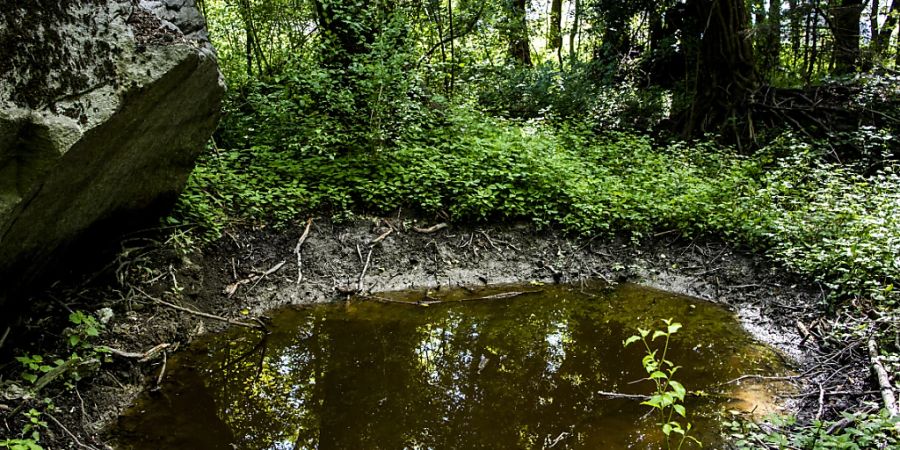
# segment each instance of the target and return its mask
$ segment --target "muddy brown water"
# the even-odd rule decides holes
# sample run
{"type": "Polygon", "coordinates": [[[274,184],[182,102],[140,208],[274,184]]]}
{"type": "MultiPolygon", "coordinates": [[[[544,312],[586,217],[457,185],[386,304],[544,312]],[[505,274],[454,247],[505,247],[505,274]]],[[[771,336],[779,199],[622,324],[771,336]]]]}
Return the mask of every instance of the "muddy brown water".
{"type": "Polygon", "coordinates": [[[145,393],[120,420],[114,434],[119,449],[197,449],[542,448],[663,449],[657,416],[634,399],[609,398],[598,391],[648,395],[654,387],[643,378],[642,349],[635,345],[624,349],[622,343],[638,326],[649,327],[662,318],[673,318],[684,326],[672,339],[668,358],[683,367],[676,376],[690,391],[710,394],[688,396],[686,404],[694,435],[708,448],[721,448],[720,418],[732,409],[768,411],[774,406],[771,386],[741,383],[721,384],[745,374],[777,375],[787,371],[778,353],[752,339],[731,312],[709,302],[628,284],[610,288],[598,284],[585,286],[547,285],[500,286],[471,290],[401,292],[378,294],[392,302],[359,299],[337,304],[289,308],[274,312],[269,335],[242,328],[204,337],[169,362],[162,389],[145,393]],[[506,292],[527,292],[514,297],[465,301],[506,292]],[[424,305],[394,303],[436,300],[444,302],[424,305]]]}

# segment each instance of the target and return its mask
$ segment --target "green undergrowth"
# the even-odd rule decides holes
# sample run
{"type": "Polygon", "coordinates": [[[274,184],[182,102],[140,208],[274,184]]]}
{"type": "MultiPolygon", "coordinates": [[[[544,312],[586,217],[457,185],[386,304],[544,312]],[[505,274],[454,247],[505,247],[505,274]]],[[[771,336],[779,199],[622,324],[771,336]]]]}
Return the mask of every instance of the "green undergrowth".
{"type": "MultiPolygon", "coordinates": [[[[456,107],[445,113],[439,124],[399,136],[394,144],[363,151],[336,153],[320,148],[299,150],[279,147],[274,139],[254,139],[265,132],[251,130],[245,147],[217,149],[203,156],[169,223],[184,226],[207,241],[219,237],[224,227],[238,223],[285,225],[307,215],[329,213],[339,218],[354,212],[388,214],[402,208],[425,214],[439,213],[458,223],[494,223],[499,221],[530,220],[540,227],[554,227],[584,235],[628,233],[637,240],[651,233],[676,230],[688,236],[715,235],[752,250],[764,251],[793,271],[825,284],[838,297],[865,297],[886,305],[896,302],[893,284],[900,269],[900,178],[889,165],[873,176],[864,176],[852,169],[822,162],[819,148],[785,136],[749,158],[708,143],[656,145],[647,137],[619,132],[599,133],[569,125],[509,121],[484,115],[469,107],[456,107]]],[[[296,130],[299,135],[317,133],[307,127],[296,130]]]]}

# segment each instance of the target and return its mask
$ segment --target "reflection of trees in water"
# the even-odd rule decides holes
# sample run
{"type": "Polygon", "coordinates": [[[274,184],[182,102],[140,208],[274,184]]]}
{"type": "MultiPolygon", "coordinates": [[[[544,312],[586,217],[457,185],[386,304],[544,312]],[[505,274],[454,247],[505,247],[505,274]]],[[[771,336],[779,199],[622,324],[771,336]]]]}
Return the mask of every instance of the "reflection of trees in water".
{"type": "Polygon", "coordinates": [[[264,338],[220,340],[210,351],[217,361],[206,385],[214,387],[219,413],[239,438],[239,444],[246,448],[339,448],[468,447],[487,445],[494,447],[537,447],[563,435],[568,445],[607,445],[628,441],[627,432],[644,412],[631,401],[596,398],[595,391],[642,392],[642,387],[627,384],[640,377],[639,353],[621,348],[621,340],[627,331],[620,322],[603,320],[610,310],[605,303],[560,300],[540,302],[516,301],[493,304],[421,308],[398,305],[355,305],[349,309],[327,307],[295,312],[291,324],[264,338]]]}

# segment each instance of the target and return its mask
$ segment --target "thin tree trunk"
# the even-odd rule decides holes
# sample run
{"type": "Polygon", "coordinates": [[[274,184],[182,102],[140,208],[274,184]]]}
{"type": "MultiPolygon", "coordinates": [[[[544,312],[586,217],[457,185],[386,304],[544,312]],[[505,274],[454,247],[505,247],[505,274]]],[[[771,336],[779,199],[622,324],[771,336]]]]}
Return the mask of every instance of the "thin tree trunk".
{"type": "Polygon", "coordinates": [[[573,63],[577,63],[578,59],[577,50],[577,36],[579,32],[580,12],[580,0],[574,0],[573,6],[574,12],[573,24],[569,35],[570,55],[571,64],[573,63]]]}
{"type": "Polygon", "coordinates": [[[453,9],[452,4],[454,0],[448,0],[449,35],[450,51],[450,73],[449,96],[452,98],[454,90],[455,80],[455,46],[454,42],[455,38],[454,32],[453,9]]]}
{"type": "MultiPolygon", "coordinates": [[[[878,57],[883,57],[889,43],[890,37],[896,24],[898,26],[898,16],[900,16],[900,0],[893,0],[886,20],[875,39],[875,52],[878,57]]],[[[900,35],[898,35],[898,41],[900,41],[900,35]]]]}
{"type": "Polygon", "coordinates": [[[879,33],[878,14],[880,7],[879,0],[871,0],[870,19],[870,30],[871,42],[874,43],[877,39],[879,33]]]}
{"type": "Polygon", "coordinates": [[[530,53],[530,44],[527,26],[527,0],[507,0],[509,6],[507,11],[509,22],[508,32],[509,48],[510,57],[523,66],[530,67],[533,65],[530,53]]]}
{"type": "Polygon", "coordinates": [[[862,0],[842,0],[838,6],[830,8],[832,34],[834,41],[834,70],[836,74],[846,74],[854,72],[858,68],[860,61],[860,26],[861,14],[864,7],[862,0]]]}
{"type": "MultiPolygon", "coordinates": [[[[792,54],[796,57],[797,54],[799,54],[801,46],[801,12],[799,8],[798,0],[788,0],[789,8],[790,38],[792,54]]],[[[769,0],[772,1],[779,1],[777,0],[769,0]]]]}
{"type": "Polygon", "coordinates": [[[559,61],[561,71],[563,67],[563,62],[561,50],[562,46],[562,0],[552,0],[549,18],[549,27],[548,40],[549,48],[556,51],[559,61]]]}
{"type": "Polygon", "coordinates": [[[765,73],[770,74],[778,68],[780,64],[781,44],[781,33],[782,17],[781,10],[782,4],[780,0],[770,0],[767,25],[765,31],[765,45],[763,49],[764,58],[763,59],[763,69],[765,73]]]}
{"type": "Polygon", "coordinates": [[[815,0],[814,10],[810,12],[809,21],[810,26],[807,30],[807,34],[810,35],[810,43],[807,47],[811,50],[809,52],[808,65],[806,69],[806,80],[807,84],[811,82],[812,75],[815,69],[818,57],[818,33],[819,29],[818,25],[819,17],[819,0],[815,0]]]}

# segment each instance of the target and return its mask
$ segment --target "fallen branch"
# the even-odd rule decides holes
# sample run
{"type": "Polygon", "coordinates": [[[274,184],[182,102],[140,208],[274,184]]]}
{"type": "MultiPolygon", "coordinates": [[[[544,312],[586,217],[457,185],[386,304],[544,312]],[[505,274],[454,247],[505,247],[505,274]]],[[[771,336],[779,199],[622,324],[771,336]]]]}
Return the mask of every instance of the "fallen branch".
{"type": "Polygon", "coordinates": [[[628,399],[645,401],[650,399],[650,396],[646,395],[634,394],[628,394],[613,392],[602,391],[598,391],[597,394],[604,397],[620,399],[628,399]]]}
{"type": "Polygon", "coordinates": [[[262,323],[258,324],[252,324],[245,322],[235,320],[216,315],[195,310],[170,303],[158,298],[153,297],[148,294],[139,288],[134,288],[140,293],[150,300],[161,305],[183,312],[193,315],[205,318],[224,322],[233,325],[256,329],[265,330],[265,328],[262,323]]]}
{"type": "Polygon", "coordinates": [[[11,330],[11,327],[7,327],[5,331],[0,339],[0,348],[2,348],[11,330]]]}
{"type": "Polygon", "coordinates": [[[428,306],[432,302],[425,302],[415,301],[417,302],[392,299],[384,297],[372,295],[360,295],[359,298],[376,301],[382,303],[391,303],[408,305],[415,306],[428,306]]]}
{"type": "Polygon", "coordinates": [[[167,365],[167,355],[165,351],[163,351],[162,356],[162,366],[159,374],[156,381],[156,387],[160,386],[163,380],[166,371],[167,365]]]}
{"type": "Polygon", "coordinates": [[[97,359],[91,359],[83,360],[79,358],[71,358],[62,363],[40,377],[34,384],[32,391],[36,393],[52,382],[57,378],[66,373],[71,369],[76,369],[86,366],[99,365],[100,361],[97,359]]]}
{"type": "Polygon", "coordinates": [[[719,384],[724,385],[735,383],[747,379],[758,379],[770,381],[790,381],[799,378],[804,375],[780,376],[767,376],[750,374],[748,375],[743,375],[734,379],[719,384]]]}
{"type": "Polygon", "coordinates": [[[168,343],[161,343],[142,353],[125,351],[107,346],[102,348],[110,353],[124,358],[139,359],[139,362],[144,362],[148,361],[164,350],[172,345],[168,343]]]}
{"type": "Polygon", "coordinates": [[[388,230],[370,242],[370,246],[380,242],[393,232],[394,230],[393,228],[389,228],[388,230]]]}
{"type": "Polygon", "coordinates": [[[417,227],[413,227],[413,230],[420,233],[427,234],[433,233],[440,230],[448,227],[448,223],[440,223],[430,227],[424,228],[417,227]]]}
{"type": "Polygon", "coordinates": [[[256,280],[250,289],[252,290],[254,288],[267,276],[273,274],[279,270],[288,262],[283,260],[265,272],[258,278],[256,280]]]}
{"type": "Polygon", "coordinates": [[[265,329],[260,325],[235,320],[212,314],[206,313],[188,308],[179,306],[160,299],[155,299],[156,302],[160,304],[171,308],[180,311],[193,315],[223,322],[234,325],[257,329],[265,329]]]}
{"type": "Polygon", "coordinates": [[[370,263],[371,257],[375,246],[371,246],[365,260],[364,266],[360,274],[357,287],[357,291],[361,293],[363,292],[363,281],[368,268],[370,263]]]}
{"type": "Polygon", "coordinates": [[[304,231],[300,237],[295,247],[294,252],[296,254],[297,262],[297,278],[296,283],[299,284],[302,280],[302,254],[301,252],[302,246],[308,237],[309,235],[313,219],[309,218],[307,221],[307,224],[304,231]]]}
{"type": "Polygon", "coordinates": [[[47,416],[72,439],[75,444],[82,448],[93,450],[97,450],[96,447],[86,445],[79,441],[77,437],[67,428],[54,417],[53,415],[46,411],[45,410],[43,414],[47,416]]]}
{"type": "Polygon", "coordinates": [[[491,295],[481,297],[467,298],[456,300],[439,300],[429,296],[426,297],[426,300],[412,301],[397,300],[383,297],[368,295],[362,295],[361,298],[373,300],[385,303],[396,303],[417,306],[427,306],[446,303],[456,303],[470,301],[492,300],[505,299],[533,293],[543,292],[540,290],[535,290],[531,291],[519,291],[507,292],[491,295]]]}
{"type": "Polygon", "coordinates": [[[542,290],[533,290],[529,291],[515,291],[507,292],[480,297],[478,297],[467,299],[462,299],[459,301],[466,301],[489,300],[504,299],[516,297],[523,295],[542,292],[542,290]]]}
{"type": "Polygon", "coordinates": [[[873,372],[875,373],[880,389],[885,408],[891,418],[900,414],[900,410],[897,405],[897,401],[891,386],[890,377],[887,371],[882,364],[880,360],[878,348],[874,339],[868,339],[868,351],[871,362],[873,372]]]}

